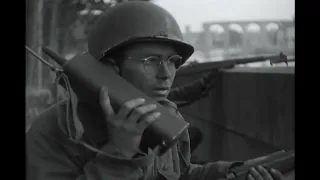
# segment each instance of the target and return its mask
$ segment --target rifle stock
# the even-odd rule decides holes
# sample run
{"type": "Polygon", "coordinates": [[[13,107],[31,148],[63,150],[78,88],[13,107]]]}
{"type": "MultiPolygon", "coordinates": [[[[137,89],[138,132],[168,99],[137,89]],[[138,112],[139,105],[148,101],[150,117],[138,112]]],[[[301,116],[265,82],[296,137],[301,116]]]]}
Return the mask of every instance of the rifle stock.
{"type": "Polygon", "coordinates": [[[246,161],[243,166],[236,167],[231,169],[229,173],[226,174],[226,179],[229,180],[246,180],[248,175],[249,169],[252,167],[257,167],[259,164],[267,169],[275,169],[279,171],[283,174],[285,175],[290,172],[294,170],[295,166],[295,150],[291,150],[287,152],[283,151],[281,151],[274,153],[273,153],[257,161],[247,163],[246,161]]]}

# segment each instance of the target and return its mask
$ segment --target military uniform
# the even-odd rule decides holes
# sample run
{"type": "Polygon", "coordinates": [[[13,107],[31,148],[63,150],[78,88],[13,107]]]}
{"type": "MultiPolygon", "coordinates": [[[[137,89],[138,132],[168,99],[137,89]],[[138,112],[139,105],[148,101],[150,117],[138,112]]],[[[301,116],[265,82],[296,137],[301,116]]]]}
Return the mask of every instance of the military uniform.
{"type": "MultiPolygon", "coordinates": [[[[229,169],[232,164],[231,162],[216,162],[203,165],[195,165],[190,163],[190,142],[188,132],[185,132],[180,141],[161,157],[156,156],[150,148],[146,154],[129,160],[121,159],[109,154],[100,154],[93,151],[80,144],[78,144],[71,140],[66,133],[67,129],[65,116],[66,110],[66,102],[61,102],[58,106],[54,106],[39,116],[27,134],[27,180],[110,180],[125,180],[130,179],[137,180],[141,179],[148,180],[156,179],[161,180],[175,180],[179,179],[188,180],[212,180],[222,178],[229,169]],[[58,118],[57,108],[60,108],[60,115],[58,118]]],[[[107,141],[106,125],[97,122],[98,120],[92,122],[92,114],[99,114],[96,111],[85,106],[79,105],[78,108],[79,116],[85,128],[85,132],[82,140],[99,150],[107,141]]],[[[179,118],[183,117],[176,111],[179,118]]],[[[166,105],[172,105],[171,102],[166,105]]]]}

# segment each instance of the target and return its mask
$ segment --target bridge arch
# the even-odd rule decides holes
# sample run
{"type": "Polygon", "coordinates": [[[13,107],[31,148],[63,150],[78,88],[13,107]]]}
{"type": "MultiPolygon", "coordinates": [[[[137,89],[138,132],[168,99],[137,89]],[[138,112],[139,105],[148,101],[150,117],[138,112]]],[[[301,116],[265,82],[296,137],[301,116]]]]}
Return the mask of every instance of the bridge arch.
{"type": "Polygon", "coordinates": [[[211,32],[215,33],[220,34],[225,32],[225,29],[223,28],[224,27],[218,24],[214,24],[209,27],[210,32],[211,32]]]}
{"type": "Polygon", "coordinates": [[[243,54],[249,54],[256,53],[255,49],[262,49],[267,52],[267,48],[273,49],[277,48],[283,49],[288,48],[288,41],[291,41],[293,45],[290,46],[294,48],[294,30],[287,28],[294,26],[294,21],[290,20],[277,20],[271,19],[258,21],[260,20],[226,21],[215,21],[207,22],[203,23],[203,27],[204,31],[202,39],[204,43],[198,46],[209,58],[209,54],[212,50],[221,49],[225,49],[229,48],[228,53],[230,52],[230,49],[242,49],[243,54]],[[242,43],[236,43],[236,45],[230,41],[234,41],[234,39],[242,39],[242,43]],[[236,36],[242,38],[233,38],[236,36]]]}
{"type": "Polygon", "coordinates": [[[229,39],[228,41],[229,46],[234,47],[241,47],[243,45],[244,41],[244,32],[243,27],[238,24],[234,23],[230,24],[228,26],[229,39]]]}
{"type": "Polygon", "coordinates": [[[275,23],[268,23],[265,27],[265,28],[268,32],[272,31],[276,31],[279,30],[279,25],[275,23]]]}
{"type": "Polygon", "coordinates": [[[249,23],[246,27],[246,31],[249,32],[257,32],[257,33],[261,31],[261,29],[260,25],[259,25],[256,23],[249,23]]]}
{"type": "Polygon", "coordinates": [[[230,24],[229,24],[228,28],[231,30],[233,30],[240,33],[243,33],[244,31],[243,27],[241,25],[234,23],[230,24]]]}

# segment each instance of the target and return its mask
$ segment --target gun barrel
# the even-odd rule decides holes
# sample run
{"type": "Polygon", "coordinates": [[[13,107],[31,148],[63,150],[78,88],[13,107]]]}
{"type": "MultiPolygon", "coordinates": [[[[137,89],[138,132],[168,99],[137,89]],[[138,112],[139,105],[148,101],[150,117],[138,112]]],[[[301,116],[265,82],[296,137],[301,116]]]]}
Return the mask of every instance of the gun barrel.
{"type": "MultiPolygon", "coordinates": [[[[244,58],[240,58],[230,59],[218,61],[207,63],[203,63],[199,66],[204,66],[209,67],[213,69],[228,68],[232,67],[236,65],[252,63],[257,62],[269,61],[272,62],[276,61],[279,62],[284,62],[287,60],[287,56],[282,53],[281,53],[277,55],[262,56],[248,57],[244,58]]],[[[180,72],[183,71],[184,68],[181,69],[180,72]]]]}
{"type": "Polygon", "coordinates": [[[67,61],[67,60],[60,56],[56,53],[47,47],[42,47],[42,51],[51,58],[55,61],[60,65],[63,66],[67,61]]]}
{"type": "Polygon", "coordinates": [[[282,53],[278,54],[280,55],[261,56],[245,58],[241,58],[228,60],[221,61],[216,63],[216,65],[218,68],[233,65],[246,64],[250,63],[266,61],[269,60],[271,62],[275,62],[273,61],[279,62],[283,62],[287,61],[287,56],[282,53]]]}
{"type": "Polygon", "coordinates": [[[213,62],[213,66],[215,66],[212,68],[225,68],[231,66],[242,64],[244,64],[256,62],[266,61],[267,59],[268,58],[261,56],[257,56],[259,57],[242,58],[233,59],[220,61],[213,62]]]}

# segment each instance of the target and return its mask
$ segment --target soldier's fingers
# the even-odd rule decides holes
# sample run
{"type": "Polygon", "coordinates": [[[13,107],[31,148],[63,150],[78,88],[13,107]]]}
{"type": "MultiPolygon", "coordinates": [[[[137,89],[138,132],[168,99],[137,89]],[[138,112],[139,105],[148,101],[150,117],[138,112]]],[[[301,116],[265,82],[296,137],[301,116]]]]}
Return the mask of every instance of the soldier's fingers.
{"type": "Polygon", "coordinates": [[[264,180],[273,180],[273,178],[271,174],[263,167],[259,165],[257,169],[261,176],[262,176],[264,180]]]}
{"type": "Polygon", "coordinates": [[[262,176],[260,175],[258,171],[254,168],[250,168],[250,170],[249,171],[252,176],[255,180],[263,180],[262,176]]]}
{"type": "Polygon", "coordinates": [[[247,180],[255,180],[251,174],[249,174],[247,180]]]}
{"type": "Polygon", "coordinates": [[[274,169],[271,169],[270,172],[272,176],[275,180],[280,180],[284,178],[281,172],[278,171],[274,169]]]}
{"type": "Polygon", "coordinates": [[[135,124],[140,122],[141,121],[141,117],[153,111],[157,108],[157,105],[155,104],[147,104],[149,105],[144,105],[136,108],[132,110],[132,111],[128,118],[128,123],[130,123],[135,124]]]}
{"type": "Polygon", "coordinates": [[[137,125],[137,129],[141,132],[142,132],[151,124],[156,120],[160,118],[161,114],[160,112],[155,112],[151,113],[151,114],[144,117],[143,118],[139,124],[137,125]]]}
{"type": "Polygon", "coordinates": [[[108,93],[108,91],[106,87],[102,87],[104,88],[101,88],[100,93],[100,104],[103,110],[104,114],[108,117],[114,115],[114,111],[111,105],[110,100],[108,93]]]}
{"type": "Polygon", "coordinates": [[[160,117],[161,113],[159,112],[152,112],[154,113],[149,113],[149,114],[142,117],[141,118],[142,120],[137,124],[128,123],[126,124],[125,125],[126,130],[132,132],[130,133],[134,133],[136,135],[142,134],[147,127],[160,117]]]}
{"type": "Polygon", "coordinates": [[[121,106],[117,114],[117,118],[122,120],[126,119],[133,109],[144,104],[145,103],[145,99],[141,98],[137,98],[139,99],[133,99],[126,102],[121,106]]]}

